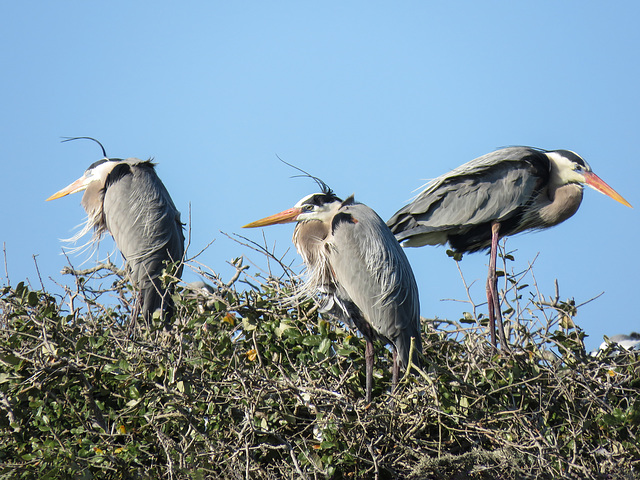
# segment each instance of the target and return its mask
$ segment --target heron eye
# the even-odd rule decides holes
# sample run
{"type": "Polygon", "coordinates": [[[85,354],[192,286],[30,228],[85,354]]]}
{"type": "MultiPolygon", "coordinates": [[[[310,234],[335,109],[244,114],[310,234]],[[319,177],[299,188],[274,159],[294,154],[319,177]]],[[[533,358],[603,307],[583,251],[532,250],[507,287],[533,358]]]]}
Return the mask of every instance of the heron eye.
{"type": "Polygon", "coordinates": [[[309,211],[313,210],[313,206],[309,204],[303,206],[303,210],[308,211],[309,211]]]}

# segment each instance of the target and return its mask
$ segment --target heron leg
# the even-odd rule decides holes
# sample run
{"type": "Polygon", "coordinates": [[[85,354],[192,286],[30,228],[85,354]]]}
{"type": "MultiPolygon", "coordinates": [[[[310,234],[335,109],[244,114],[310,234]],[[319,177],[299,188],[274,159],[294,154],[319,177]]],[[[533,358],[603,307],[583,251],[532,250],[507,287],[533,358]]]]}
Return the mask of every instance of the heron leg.
{"type": "Polygon", "coordinates": [[[487,294],[489,314],[489,325],[491,332],[491,340],[493,345],[497,347],[495,330],[497,328],[500,344],[502,349],[507,350],[508,348],[502,318],[498,292],[496,266],[500,224],[497,222],[492,222],[492,237],[490,257],[489,272],[487,283],[487,294]]]}
{"type": "Polygon", "coordinates": [[[491,342],[494,347],[497,347],[496,332],[495,312],[496,310],[496,305],[499,312],[499,305],[494,300],[494,295],[497,296],[496,288],[497,284],[496,268],[497,246],[498,243],[499,223],[493,221],[492,226],[492,239],[490,251],[490,257],[489,268],[486,287],[487,300],[489,320],[489,327],[491,338],[491,342]]]}
{"type": "MultiPolygon", "coordinates": [[[[489,267],[489,272],[486,285],[487,303],[488,309],[489,323],[489,327],[491,338],[491,342],[494,347],[497,346],[495,330],[496,330],[495,325],[494,304],[493,300],[494,280],[492,273],[491,267],[489,267]]],[[[493,255],[493,250],[490,254],[493,255]]]]}
{"type": "Polygon", "coordinates": [[[374,356],[374,351],[373,342],[367,338],[366,341],[365,356],[366,378],[366,402],[369,403],[371,402],[372,392],[373,374],[374,356]]]}
{"type": "Polygon", "coordinates": [[[392,379],[392,393],[396,393],[395,392],[397,386],[399,375],[399,369],[398,354],[396,349],[394,345],[393,350],[393,356],[392,379]]]}

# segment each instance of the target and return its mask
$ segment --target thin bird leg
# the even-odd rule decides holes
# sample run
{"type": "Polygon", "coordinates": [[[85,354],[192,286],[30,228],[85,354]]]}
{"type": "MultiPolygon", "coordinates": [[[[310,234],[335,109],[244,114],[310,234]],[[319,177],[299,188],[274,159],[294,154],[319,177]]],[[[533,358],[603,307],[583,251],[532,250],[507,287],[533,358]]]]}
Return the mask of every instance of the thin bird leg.
{"type": "Polygon", "coordinates": [[[397,386],[399,374],[399,369],[398,356],[396,348],[394,346],[393,351],[393,356],[392,379],[392,393],[396,393],[395,392],[397,386]]]}
{"type": "Polygon", "coordinates": [[[400,375],[400,365],[398,362],[398,350],[393,346],[393,367],[391,370],[391,393],[396,393],[396,388],[398,385],[398,378],[400,375]]]}
{"type": "MultiPolygon", "coordinates": [[[[493,286],[495,285],[492,278],[495,274],[492,277],[492,270],[490,265],[486,286],[487,301],[489,321],[489,327],[491,338],[491,342],[494,347],[498,346],[496,342],[495,327],[494,304],[493,301],[493,286]]],[[[493,257],[493,250],[491,254],[493,257]]],[[[490,264],[491,266],[491,259],[490,264]]]]}
{"type": "MultiPolygon", "coordinates": [[[[494,347],[497,347],[496,335],[495,312],[497,303],[494,303],[494,295],[497,280],[496,271],[497,242],[499,226],[498,222],[492,222],[492,239],[490,253],[490,259],[489,268],[486,286],[487,301],[489,320],[489,327],[491,338],[491,342],[494,347]]],[[[499,312],[499,304],[497,309],[499,312]]]]}
{"type": "Polygon", "coordinates": [[[371,402],[372,393],[373,373],[374,357],[374,353],[373,342],[367,338],[366,341],[365,355],[366,377],[366,402],[369,403],[371,402]]]}
{"type": "Polygon", "coordinates": [[[497,329],[501,347],[504,351],[508,349],[504,330],[498,293],[496,266],[500,224],[497,222],[492,222],[492,236],[490,260],[489,270],[489,274],[487,282],[487,294],[489,309],[489,315],[492,344],[497,347],[495,331],[497,325],[497,329]]]}

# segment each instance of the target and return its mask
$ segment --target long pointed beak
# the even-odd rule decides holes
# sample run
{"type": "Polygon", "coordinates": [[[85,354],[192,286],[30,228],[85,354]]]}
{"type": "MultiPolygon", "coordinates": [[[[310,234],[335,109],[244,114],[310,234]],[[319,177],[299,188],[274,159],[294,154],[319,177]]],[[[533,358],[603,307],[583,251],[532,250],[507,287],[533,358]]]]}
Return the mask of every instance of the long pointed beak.
{"type": "Polygon", "coordinates": [[[606,183],[600,178],[595,174],[591,172],[584,172],[585,180],[587,184],[596,190],[629,207],[633,208],[625,199],[606,183]]]}
{"type": "Polygon", "coordinates": [[[69,185],[54,194],[45,200],[47,201],[54,200],[65,196],[71,194],[79,192],[85,190],[90,182],[86,175],[81,177],[69,185]]]}
{"type": "Polygon", "coordinates": [[[287,223],[295,221],[302,211],[302,208],[292,208],[271,216],[255,221],[244,226],[241,228],[252,228],[265,226],[270,225],[287,223]]]}

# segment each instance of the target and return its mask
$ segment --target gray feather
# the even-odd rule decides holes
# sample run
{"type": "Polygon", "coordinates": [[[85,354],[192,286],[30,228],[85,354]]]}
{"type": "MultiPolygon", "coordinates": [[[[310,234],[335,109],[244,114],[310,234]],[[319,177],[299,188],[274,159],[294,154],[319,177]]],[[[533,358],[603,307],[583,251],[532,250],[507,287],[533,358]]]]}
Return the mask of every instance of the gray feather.
{"type": "Polygon", "coordinates": [[[500,235],[513,235],[529,229],[545,228],[561,222],[575,213],[582,198],[582,186],[573,184],[561,186],[552,192],[547,188],[551,168],[549,160],[544,151],[528,147],[509,147],[488,154],[471,161],[429,182],[421,193],[410,203],[393,215],[387,223],[398,240],[408,246],[434,245],[448,243],[458,251],[474,251],[486,248],[490,245],[490,224],[495,221],[501,224],[500,235]],[[562,202],[553,202],[556,191],[564,197],[562,202]]]}
{"type": "Polygon", "coordinates": [[[327,240],[328,256],[335,278],[336,293],[339,299],[353,302],[362,313],[364,318],[378,335],[394,344],[404,365],[408,362],[411,336],[415,338],[415,345],[418,352],[422,351],[420,332],[419,301],[417,285],[409,263],[402,249],[387,226],[373,210],[362,204],[352,204],[341,207],[339,212],[353,216],[353,221],[340,222],[327,240]]]}
{"type": "MultiPolygon", "coordinates": [[[[126,261],[133,285],[141,291],[143,300],[142,313],[147,317],[168,300],[166,293],[160,286],[159,276],[162,271],[164,261],[180,261],[184,253],[184,236],[180,215],[164,185],[156,174],[152,163],[134,159],[127,159],[130,169],[130,174],[125,175],[107,187],[104,193],[103,208],[106,225],[126,261]]],[[[181,267],[178,276],[183,272],[181,267]]]]}

